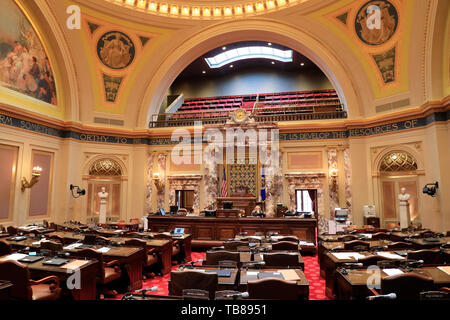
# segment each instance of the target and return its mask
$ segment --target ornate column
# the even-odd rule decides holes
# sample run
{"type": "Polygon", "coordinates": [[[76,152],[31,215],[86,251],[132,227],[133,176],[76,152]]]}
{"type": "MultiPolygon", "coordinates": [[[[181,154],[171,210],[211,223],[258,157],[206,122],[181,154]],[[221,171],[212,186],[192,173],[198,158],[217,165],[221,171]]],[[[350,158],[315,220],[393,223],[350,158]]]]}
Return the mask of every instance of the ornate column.
{"type": "Polygon", "coordinates": [[[351,179],[351,170],[350,151],[348,147],[344,149],[344,163],[345,185],[345,193],[346,207],[348,208],[349,216],[349,220],[353,222],[352,211],[352,200],[351,179]]]}
{"type": "Polygon", "coordinates": [[[211,210],[215,210],[217,205],[216,200],[218,189],[218,175],[216,159],[215,154],[216,150],[213,148],[211,152],[206,152],[204,156],[204,181],[205,203],[205,209],[211,210]]]}
{"type": "Polygon", "coordinates": [[[329,219],[332,219],[334,216],[334,209],[340,207],[339,203],[338,190],[339,183],[337,177],[333,177],[330,173],[333,169],[337,169],[338,166],[337,161],[337,148],[328,148],[328,172],[329,194],[330,200],[329,215],[329,219]]]}
{"type": "Polygon", "coordinates": [[[158,168],[159,178],[161,179],[162,187],[160,190],[157,190],[157,202],[158,208],[164,208],[165,200],[165,187],[166,169],[166,165],[167,155],[164,153],[160,153],[157,158],[158,168]]]}
{"type": "Polygon", "coordinates": [[[270,159],[270,164],[264,168],[266,168],[265,174],[266,184],[266,191],[265,212],[268,217],[274,217],[276,213],[276,205],[279,199],[281,193],[282,187],[282,178],[280,162],[280,154],[278,150],[274,150],[274,154],[272,150],[268,150],[267,153],[270,159]]]}
{"type": "Polygon", "coordinates": [[[152,202],[151,204],[152,196],[152,185],[153,173],[152,175],[153,167],[154,154],[149,154],[147,160],[147,174],[146,195],[146,212],[147,214],[152,212],[152,202]]]}

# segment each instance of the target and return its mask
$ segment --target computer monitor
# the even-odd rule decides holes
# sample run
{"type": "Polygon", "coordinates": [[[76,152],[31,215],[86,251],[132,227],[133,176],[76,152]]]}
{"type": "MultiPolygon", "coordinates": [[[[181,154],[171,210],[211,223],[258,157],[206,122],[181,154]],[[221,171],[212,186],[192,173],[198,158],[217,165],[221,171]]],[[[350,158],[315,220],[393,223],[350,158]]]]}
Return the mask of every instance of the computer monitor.
{"type": "Polygon", "coordinates": [[[216,215],[216,210],[205,210],[205,217],[215,217],[216,215]]]}
{"type": "Polygon", "coordinates": [[[163,208],[161,208],[159,209],[162,216],[165,216],[166,214],[163,208]]]}
{"type": "Polygon", "coordinates": [[[175,228],[174,230],[174,234],[184,234],[184,228],[175,228]]]}
{"type": "Polygon", "coordinates": [[[95,244],[96,239],[96,235],[95,235],[87,234],[89,235],[85,235],[85,236],[82,242],[84,243],[82,244],[88,244],[92,245],[95,244]]]}
{"type": "Polygon", "coordinates": [[[231,201],[224,201],[223,206],[224,209],[232,209],[233,207],[233,202],[231,201]]]}
{"type": "Polygon", "coordinates": [[[174,205],[176,206],[170,206],[170,213],[172,214],[176,214],[178,211],[178,206],[174,205]]]}

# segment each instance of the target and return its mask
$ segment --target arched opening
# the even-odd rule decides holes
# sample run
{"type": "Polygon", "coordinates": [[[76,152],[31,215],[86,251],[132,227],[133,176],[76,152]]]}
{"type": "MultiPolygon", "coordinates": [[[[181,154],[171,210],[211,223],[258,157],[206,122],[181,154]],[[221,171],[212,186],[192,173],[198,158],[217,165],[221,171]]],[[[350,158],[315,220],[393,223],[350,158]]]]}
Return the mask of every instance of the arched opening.
{"type": "Polygon", "coordinates": [[[416,222],[420,221],[419,210],[419,189],[418,166],[416,159],[412,155],[405,151],[401,150],[387,152],[380,160],[378,170],[380,179],[382,220],[386,223],[398,223],[400,220],[399,212],[400,204],[399,195],[404,187],[407,195],[409,193],[409,216],[410,222],[416,222]]]}
{"type": "MultiPolygon", "coordinates": [[[[360,93],[355,90],[356,86],[350,76],[350,72],[335,52],[331,50],[321,41],[299,29],[275,21],[255,20],[229,22],[213,26],[190,38],[170,54],[160,66],[150,81],[149,85],[141,104],[138,119],[139,126],[148,127],[152,114],[157,114],[165,97],[167,90],[180,73],[191,63],[196,59],[211,50],[231,42],[246,41],[262,41],[276,43],[290,48],[301,53],[319,67],[330,81],[337,92],[341,102],[347,106],[349,117],[358,117],[364,114],[364,108],[361,96],[368,98],[372,96],[371,92],[360,93]]],[[[370,88],[369,84],[364,87],[361,82],[360,88],[370,88]]]]}
{"type": "Polygon", "coordinates": [[[87,177],[87,212],[86,210],[87,221],[98,223],[100,216],[100,201],[101,199],[99,195],[103,188],[107,195],[105,199],[106,201],[106,221],[116,221],[120,219],[122,209],[123,187],[122,183],[123,171],[119,163],[113,159],[109,158],[101,158],[92,163],[92,164],[89,168],[89,174],[87,177]]]}
{"type": "Polygon", "coordinates": [[[242,109],[254,118],[255,122],[277,121],[290,121],[347,118],[346,106],[341,101],[330,80],[312,61],[293,49],[276,43],[260,41],[241,41],[230,43],[212,50],[197,58],[182,71],[168,89],[165,100],[157,114],[152,115],[151,127],[192,125],[196,120],[205,123],[226,123],[231,111],[242,109]]]}

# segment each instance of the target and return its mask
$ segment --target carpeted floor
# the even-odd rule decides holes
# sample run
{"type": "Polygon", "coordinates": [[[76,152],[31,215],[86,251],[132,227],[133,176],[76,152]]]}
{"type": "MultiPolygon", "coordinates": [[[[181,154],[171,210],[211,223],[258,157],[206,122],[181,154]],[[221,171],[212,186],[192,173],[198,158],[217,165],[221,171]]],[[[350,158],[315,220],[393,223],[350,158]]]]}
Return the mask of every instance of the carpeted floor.
{"type": "MultiPolygon", "coordinates": [[[[320,268],[318,263],[317,256],[303,256],[305,267],[304,271],[307,278],[309,282],[309,296],[310,300],[329,300],[325,295],[325,280],[320,277],[320,268]]],[[[155,278],[146,280],[143,283],[143,288],[150,288],[154,286],[158,287],[158,292],[151,292],[152,294],[161,295],[168,295],[168,281],[170,277],[170,273],[163,276],[156,276],[155,278]]],[[[204,252],[193,252],[191,257],[193,261],[198,260],[204,258],[205,254],[204,252]]],[[[111,300],[115,300],[120,299],[123,295],[118,295],[111,300]]],[[[176,270],[178,266],[173,266],[171,270],[176,270]]]]}

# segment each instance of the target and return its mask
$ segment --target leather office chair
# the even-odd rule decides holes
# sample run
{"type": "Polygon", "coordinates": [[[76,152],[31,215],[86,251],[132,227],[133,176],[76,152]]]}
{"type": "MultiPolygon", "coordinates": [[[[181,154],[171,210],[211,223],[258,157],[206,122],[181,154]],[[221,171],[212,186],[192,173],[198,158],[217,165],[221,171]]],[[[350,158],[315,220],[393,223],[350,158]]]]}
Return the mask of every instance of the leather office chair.
{"type": "Polygon", "coordinates": [[[57,300],[61,295],[60,281],[58,277],[54,276],[50,276],[37,280],[32,280],[28,268],[24,265],[16,261],[9,260],[7,261],[0,262],[0,272],[2,279],[9,281],[13,284],[12,288],[10,290],[10,296],[12,299],[27,300],[57,300]],[[49,284],[49,282],[54,282],[53,284],[49,284]]]}
{"type": "Polygon", "coordinates": [[[51,235],[49,238],[49,239],[54,241],[57,242],[64,244],[65,244],[65,239],[61,236],[57,234],[55,235],[51,235]]]}
{"type": "Polygon", "coordinates": [[[238,252],[225,251],[221,250],[223,251],[207,251],[206,254],[206,265],[218,266],[220,261],[227,260],[234,261],[238,263],[240,262],[240,253],[238,252]]]}
{"type": "Polygon", "coordinates": [[[383,232],[379,232],[372,234],[372,235],[371,239],[374,240],[389,240],[391,239],[391,235],[387,233],[383,232]]]}
{"type": "Polygon", "coordinates": [[[283,237],[279,238],[278,237],[277,242],[284,242],[284,241],[297,243],[297,244],[299,243],[299,239],[295,237],[290,236],[287,236],[283,237]]]}
{"type": "Polygon", "coordinates": [[[11,245],[6,242],[2,240],[0,240],[0,256],[8,255],[11,254],[12,250],[12,249],[11,245]]]}
{"type": "Polygon", "coordinates": [[[171,276],[169,288],[169,295],[181,296],[184,289],[198,289],[208,291],[210,299],[214,299],[215,293],[217,289],[218,283],[218,277],[217,273],[208,273],[193,271],[172,271],[171,276]]]}
{"type": "Polygon", "coordinates": [[[12,226],[8,226],[7,229],[8,234],[11,235],[16,235],[18,233],[18,229],[17,228],[12,226]]]}
{"type": "Polygon", "coordinates": [[[298,252],[299,251],[298,242],[283,241],[279,241],[279,242],[272,243],[272,250],[281,250],[294,251],[298,252]]]}
{"type": "Polygon", "coordinates": [[[450,235],[450,231],[447,231],[446,233],[446,237],[449,237],[450,235]]]}
{"type": "Polygon", "coordinates": [[[210,300],[210,296],[208,291],[199,289],[183,289],[182,292],[182,299],[185,300],[210,300]]]}
{"type": "Polygon", "coordinates": [[[381,279],[381,293],[384,294],[394,293],[397,295],[397,299],[404,300],[419,300],[420,296],[420,292],[432,290],[433,286],[433,279],[430,277],[415,273],[406,273],[385,277],[381,279]]]}
{"type": "Polygon", "coordinates": [[[223,244],[225,250],[237,250],[238,247],[249,247],[249,242],[245,241],[238,241],[235,240],[231,241],[225,241],[223,244]]]}
{"type": "Polygon", "coordinates": [[[355,240],[359,239],[358,238],[358,237],[354,235],[346,235],[339,237],[338,240],[343,242],[347,242],[355,240]]]}
{"type": "Polygon", "coordinates": [[[444,264],[444,258],[440,250],[438,249],[425,249],[423,250],[411,251],[407,253],[407,259],[416,260],[422,260],[424,261],[424,265],[440,265],[444,264]]]}
{"type": "MultiPolygon", "coordinates": [[[[111,283],[111,282],[120,278],[122,274],[120,266],[120,262],[118,260],[114,260],[107,262],[104,261],[103,254],[92,249],[88,248],[79,251],[73,254],[73,255],[78,257],[87,258],[91,260],[97,260],[99,265],[97,275],[97,283],[101,285],[105,285],[111,283]]],[[[102,300],[104,294],[109,295],[115,295],[118,293],[114,290],[101,290],[104,293],[99,296],[102,300]]]]}
{"type": "Polygon", "coordinates": [[[356,248],[354,247],[362,247],[359,249],[365,250],[369,250],[370,246],[370,243],[365,241],[357,240],[351,240],[353,241],[345,242],[344,243],[344,249],[347,250],[352,250],[356,248]]]}
{"type": "Polygon", "coordinates": [[[265,266],[282,267],[299,268],[300,266],[299,258],[298,254],[282,253],[266,253],[264,254],[263,255],[263,259],[265,263],[265,266]]]}
{"type": "MultiPolygon", "coordinates": [[[[175,257],[180,254],[181,250],[181,245],[179,241],[178,240],[174,240],[172,244],[172,257],[175,257]]],[[[172,237],[173,236],[160,233],[154,235],[154,239],[163,239],[172,240],[172,237]]],[[[177,260],[176,258],[175,260],[177,260]]]]}
{"type": "Polygon", "coordinates": [[[97,235],[95,241],[96,244],[101,245],[108,245],[111,241],[110,239],[103,236],[101,236],[97,235]]]}
{"type": "Polygon", "coordinates": [[[6,233],[6,228],[2,225],[0,225],[0,233],[6,233]]]}
{"type": "Polygon", "coordinates": [[[249,294],[249,299],[260,299],[283,300],[297,300],[301,298],[296,282],[292,281],[287,281],[279,279],[273,278],[266,278],[258,280],[253,280],[248,281],[247,286],[247,290],[249,294]]]}
{"type": "Polygon", "coordinates": [[[407,250],[412,248],[412,244],[411,243],[401,242],[394,242],[396,243],[388,244],[388,249],[391,250],[407,250]]]}
{"type": "Polygon", "coordinates": [[[45,228],[49,228],[49,222],[47,220],[43,220],[43,225],[45,228]]]}
{"type": "Polygon", "coordinates": [[[365,257],[358,259],[358,263],[362,263],[365,266],[378,265],[378,262],[390,260],[393,260],[382,256],[376,255],[369,255],[365,257]]]}
{"type": "MultiPolygon", "coordinates": [[[[131,239],[125,241],[125,246],[138,247],[144,248],[143,249],[144,253],[144,262],[143,266],[145,267],[149,267],[156,264],[158,261],[158,256],[155,248],[148,249],[147,245],[146,241],[145,241],[138,239],[131,239]]],[[[145,275],[152,277],[154,277],[154,273],[148,273],[145,275]]]]}

